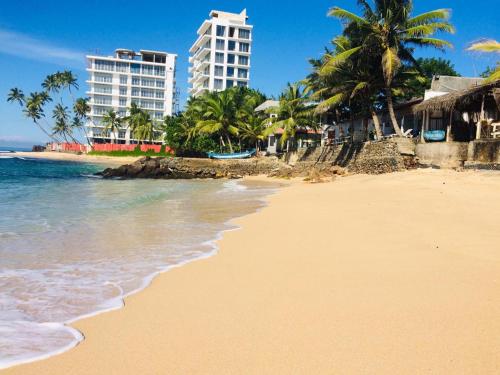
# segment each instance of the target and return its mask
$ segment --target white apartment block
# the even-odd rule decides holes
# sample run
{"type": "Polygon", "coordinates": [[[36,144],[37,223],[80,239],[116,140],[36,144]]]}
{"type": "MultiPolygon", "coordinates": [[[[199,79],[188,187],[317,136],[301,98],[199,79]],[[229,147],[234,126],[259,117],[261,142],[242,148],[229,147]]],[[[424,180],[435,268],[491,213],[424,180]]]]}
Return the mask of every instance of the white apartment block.
{"type": "Polygon", "coordinates": [[[207,91],[218,91],[235,86],[248,86],[250,77],[250,62],[253,26],[247,24],[247,14],[245,8],[241,13],[237,14],[218,11],[214,10],[210,12],[210,19],[204,21],[197,32],[198,38],[191,48],[189,60],[190,66],[189,71],[190,75],[188,81],[190,85],[189,94],[196,97],[207,91]]]}
{"type": "Polygon", "coordinates": [[[102,120],[105,113],[113,110],[122,118],[128,115],[128,110],[133,102],[149,113],[154,121],[162,121],[164,117],[173,113],[177,104],[176,77],[176,61],[177,55],[164,52],[141,50],[137,52],[125,49],[117,49],[114,56],[103,56],[91,55],[87,56],[89,78],[87,82],[89,86],[87,93],[91,110],[87,124],[87,135],[91,143],[107,143],[128,144],[139,143],[139,139],[134,138],[127,126],[123,126],[122,130],[109,134],[105,134],[102,120]]]}

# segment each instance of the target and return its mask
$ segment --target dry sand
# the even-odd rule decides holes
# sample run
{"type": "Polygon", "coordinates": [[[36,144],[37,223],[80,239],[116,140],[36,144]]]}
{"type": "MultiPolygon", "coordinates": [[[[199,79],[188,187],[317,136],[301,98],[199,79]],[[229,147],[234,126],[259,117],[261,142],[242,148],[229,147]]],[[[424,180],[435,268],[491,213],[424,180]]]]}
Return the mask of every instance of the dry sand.
{"type": "Polygon", "coordinates": [[[243,229],[225,234],[218,254],[211,258],[194,262],[161,275],[146,290],[127,299],[126,308],[77,322],[74,326],[85,334],[86,340],[74,349],[50,359],[9,369],[6,374],[390,374],[499,374],[500,368],[500,174],[425,170],[378,176],[353,176],[322,184],[295,183],[270,198],[270,205],[262,211],[237,220],[243,229]]]}
{"type": "Polygon", "coordinates": [[[90,163],[103,164],[113,166],[127,164],[132,163],[141,157],[116,157],[100,155],[92,155],[71,153],[55,152],[15,152],[14,154],[15,156],[32,158],[64,161],[83,162],[90,163]]]}

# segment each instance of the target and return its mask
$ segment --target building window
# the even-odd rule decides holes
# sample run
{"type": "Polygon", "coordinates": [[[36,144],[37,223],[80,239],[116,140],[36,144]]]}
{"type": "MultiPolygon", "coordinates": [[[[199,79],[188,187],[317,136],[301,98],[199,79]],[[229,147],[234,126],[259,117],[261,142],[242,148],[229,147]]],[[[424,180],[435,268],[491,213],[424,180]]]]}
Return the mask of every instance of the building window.
{"type": "Polygon", "coordinates": [[[250,30],[246,29],[239,29],[239,38],[244,39],[250,39],[250,30]]]}
{"type": "Polygon", "coordinates": [[[155,80],[153,79],[142,79],[142,86],[153,87],[155,86],[155,80]]]}
{"type": "Polygon", "coordinates": [[[242,52],[249,52],[249,44],[247,43],[240,43],[239,47],[239,51],[242,52]]]}
{"type": "Polygon", "coordinates": [[[112,75],[110,74],[94,74],[94,81],[97,82],[108,83],[112,83],[112,75]]]}
{"type": "Polygon", "coordinates": [[[120,84],[124,84],[126,85],[128,81],[128,77],[124,75],[120,75],[120,84]]]}
{"type": "Polygon", "coordinates": [[[127,103],[127,99],[125,98],[120,98],[119,101],[119,105],[123,107],[126,107],[127,103]]]}
{"type": "Polygon", "coordinates": [[[95,60],[94,67],[96,70],[113,71],[114,71],[114,66],[115,66],[114,62],[102,60],[95,60]]]}
{"type": "Polygon", "coordinates": [[[225,41],[221,39],[217,39],[216,42],[216,50],[224,50],[225,48],[225,41]]]}
{"type": "Polygon", "coordinates": [[[162,102],[155,102],[155,109],[161,109],[161,111],[164,107],[164,103],[162,102]]]}
{"type": "Polygon", "coordinates": [[[230,77],[234,77],[234,68],[232,67],[228,67],[227,70],[227,76],[230,77]]]}
{"type": "Polygon", "coordinates": [[[221,79],[215,79],[214,82],[214,88],[219,90],[223,88],[223,80],[221,79]]]}
{"type": "Polygon", "coordinates": [[[112,92],[112,88],[111,86],[107,86],[98,85],[94,86],[94,92],[99,93],[107,94],[111,94],[112,92]]]}
{"type": "Polygon", "coordinates": [[[163,80],[156,80],[156,87],[159,88],[164,88],[165,86],[165,81],[163,80]]]}
{"type": "Polygon", "coordinates": [[[126,137],[126,131],[124,131],[120,130],[118,133],[118,138],[121,138],[122,139],[126,137]]]}
{"type": "Polygon", "coordinates": [[[217,25],[216,32],[216,36],[220,37],[224,37],[225,33],[225,26],[217,25]]]}
{"type": "Polygon", "coordinates": [[[142,68],[142,74],[148,75],[152,75],[154,74],[154,70],[153,66],[145,65],[143,65],[142,68]]]}
{"type": "Polygon", "coordinates": [[[214,72],[215,76],[219,77],[223,76],[223,66],[215,66],[215,68],[214,72]]]}
{"type": "Polygon", "coordinates": [[[131,64],[131,73],[136,74],[140,74],[141,72],[140,64],[131,64]]]}
{"type": "Polygon", "coordinates": [[[229,37],[232,38],[234,37],[235,33],[235,29],[234,27],[230,27],[229,30],[229,37]]]}
{"type": "Polygon", "coordinates": [[[234,81],[232,80],[227,80],[226,82],[226,86],[227,88],[235,86],[234,85],[234,81]]]}
{"type": "Polygon", "coordinates": [[[224,63],[224,53],[216,52],[215,57],[215,63],[224,63]]]}
{"type": "Polygon", "coordinates": [[[239,81],[237,83],[238,88],[239,87],[247,87],[247,82],[239,81]]]}
{"type": "Polygon", "coordinates": [[[234,64],[235,62],[235,55],[233,54],[228,54],[227,57],[227,63],[230,64],[234,64]]]}
{"type": "Polygon", "coordinates": [[[132,90],[131,95],[134,96],[140,96],[140,89],[138,88],[132,88],[132,90]]]}
{"type": "Polygon", "coordinates": [[[127,94],[127,88],[125,87],[120,87],[119,90],[119,94],[123,96],[126,96],[127,94]]]}
{"type": "Polygon", "coordinates": [[[249,62],[249,57],[247,56],[238,56],[238,61],[239,65],[242,65],[247,66],[249,62]]]}
{"type": "Polygon", "coordinates": [[[165,69],[166,68],[162,67],[155,66],[154,69],[154,75],[157,76],[165,76],[165,69]]]}
{"type": "Polygon", "coordinates": [[[141,81],[140,77],[134,76],[132,78],[132,85],[137,86],[139,86],[141,82],[141,81]]]}
{"type": "Polygon", "coordinates": [[[228,41],[228,50],[230,51],[234,51],[236,48],[236,42],[234,41],[228,41]]]}
{"type": "Polygon", "coordinates": [[[159,99],[163,99],[164,97],[164,92],[162,91],[156,91],[155,97],[159,99]]]}
{"type": "Polygon", "coordinates": [[[116,64],[116,71],[119,72],[128,72],[129,68],[129,64],[128,63],[118,62],[116,64]]]}
{"type": "Polygon", "coordinates": [[[238,78],[248,78],[248,70],[246,69],[238,69],[238,78]]]}

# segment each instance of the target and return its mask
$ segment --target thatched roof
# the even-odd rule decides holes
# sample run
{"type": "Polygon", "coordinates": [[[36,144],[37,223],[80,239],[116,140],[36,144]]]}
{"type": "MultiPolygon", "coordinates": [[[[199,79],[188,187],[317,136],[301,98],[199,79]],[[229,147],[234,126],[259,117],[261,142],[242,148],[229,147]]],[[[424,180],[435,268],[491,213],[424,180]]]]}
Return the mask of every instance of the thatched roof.
{"type": "Polygon", "coordinates": [[[424,101],[422,103],[418,104],[413,107],[413,112],[421,112],[426,110],[435,111],[449,111],[453,109],[460,109],[472,104],[477,101],[482,101],[482,96],[497,88],[500,88],[500,80],[480,85],[471,88],[455,92],[432,98],[424,101]]]}

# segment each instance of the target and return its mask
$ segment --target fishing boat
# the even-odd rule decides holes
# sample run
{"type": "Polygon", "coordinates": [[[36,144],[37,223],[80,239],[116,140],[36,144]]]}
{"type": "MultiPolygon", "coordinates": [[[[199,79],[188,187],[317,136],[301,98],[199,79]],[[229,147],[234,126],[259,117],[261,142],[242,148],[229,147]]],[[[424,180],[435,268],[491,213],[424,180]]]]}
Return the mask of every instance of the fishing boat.
{"type": "Polygon", "coordinates": [[[445,140],[446,136],[446,132],[443,130],[435,130],[431,131],[425,131],[424,134],[424,139],[427,141],[441,141],[445,140]]]}
{"type": "Polygon", "coordinates": [[[237,153],[224,153],[226,154],[210,152],[208,153],[208,157],[212,159],[243,159],[252,157],[256,152],[256,151],[257,150],[253,149],[248,151],[237,153]]]}

